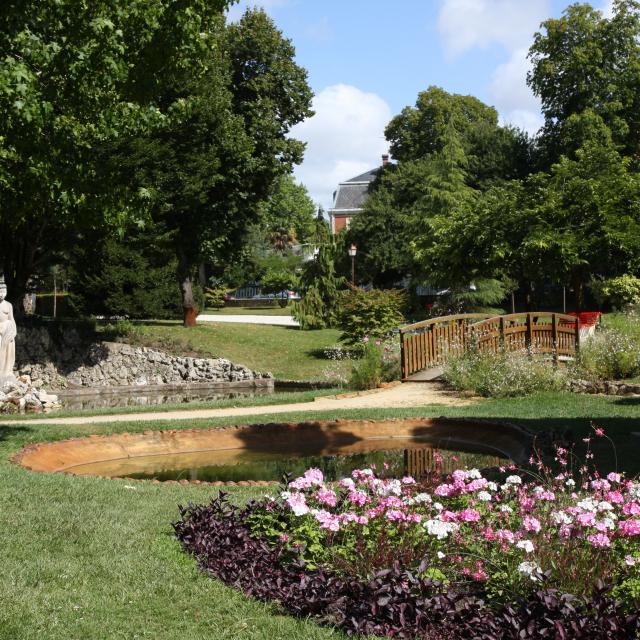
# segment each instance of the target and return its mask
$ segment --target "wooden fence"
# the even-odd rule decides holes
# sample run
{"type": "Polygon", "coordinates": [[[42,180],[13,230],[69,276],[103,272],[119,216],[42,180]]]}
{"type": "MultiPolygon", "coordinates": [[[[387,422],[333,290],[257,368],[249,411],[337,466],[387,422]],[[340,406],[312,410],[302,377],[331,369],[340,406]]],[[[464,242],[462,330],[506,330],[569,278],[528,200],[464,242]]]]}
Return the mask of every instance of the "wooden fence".
{"type": "Polygon", "coordinates": [[[466,314],[441,317],[407,326],[400,330],[402,378],[405,379],[419,371],[444,365],[449,357],[459,355],[472,348],[482,352],[497,352],[502,349],[509,351],[527,350],[532,353],[552,354],[555,360],[560,356],[574,356],[579,348],[580,340],[580,324],[578,318],[564,314],[540,312],[530,312],[497,316],[482,314],[466,314]]]}

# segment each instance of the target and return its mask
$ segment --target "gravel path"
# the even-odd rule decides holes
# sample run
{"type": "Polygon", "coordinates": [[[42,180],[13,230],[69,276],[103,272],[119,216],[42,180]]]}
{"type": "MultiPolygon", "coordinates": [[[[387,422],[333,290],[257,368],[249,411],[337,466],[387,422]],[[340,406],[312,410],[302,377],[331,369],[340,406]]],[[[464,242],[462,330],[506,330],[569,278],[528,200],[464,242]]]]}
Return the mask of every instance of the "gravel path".
{"type": "Polygon", "coordinates": [[[27,422],[6,422],[1,424],[79,425],[118,422],[129,422],[167,420],[185,420],[267,414],[276,414],[292,412],[309,412],[342,409],[403,408],[430,405],[440,405],[459,406],[474,403],[475,399],[463,398],[452,392],[447,390],[439,383],[414,383],[408,382],[388,388],[369,392],[346,394],[334,397],[320,397],[311,402],[239,408],[179,410],[174,411],[133,414],[123,414],[58,418],[31,419],[27,422]]]}
{"type": "Polygon", "coordinates": [[[202,314],[197,317],[197,321],[206,322],[231,323],[259,324],[281,326],[298,327],[299,323],[295,319],[290,316],[249,315],[232,315],[202,314]]]}

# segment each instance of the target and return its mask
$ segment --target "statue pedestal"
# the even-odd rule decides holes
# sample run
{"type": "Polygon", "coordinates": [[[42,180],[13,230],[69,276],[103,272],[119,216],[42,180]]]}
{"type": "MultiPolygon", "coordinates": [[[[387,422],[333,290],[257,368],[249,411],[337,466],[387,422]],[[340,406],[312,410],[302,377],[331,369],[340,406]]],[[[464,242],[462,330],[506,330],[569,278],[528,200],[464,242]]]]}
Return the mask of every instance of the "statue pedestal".
{"type": "Polygon", "coordinates": [[[16,376],[12,374],[13,375],[5,376],[0,376],[0,391],[4,386],[5,384],[9,383],[13,383],[17,382],[17,380],[16,376]]]}

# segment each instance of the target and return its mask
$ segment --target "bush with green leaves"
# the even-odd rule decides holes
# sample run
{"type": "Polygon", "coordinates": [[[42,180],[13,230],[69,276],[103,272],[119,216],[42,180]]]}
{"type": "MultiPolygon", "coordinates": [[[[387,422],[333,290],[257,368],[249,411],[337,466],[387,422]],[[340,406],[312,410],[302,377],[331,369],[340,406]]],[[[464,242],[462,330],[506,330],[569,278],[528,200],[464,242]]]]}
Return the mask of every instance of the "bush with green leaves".
{"type": "Polygon", "coordinates": [[[335,266],[335,245],[327,244],[321,247],[316,257],[305,264],[300,281],[302,299],[293,306],[293,316],[299,323],[302,330],[332,328],[337,325],[338,313],[341,301],[340,290],[345,281],[342,277],[336,275],[335,266]]]}
{"type": "Polygon", "coordinates": [[[204,294],[207,307],[217,309],[223,308],[225,305],[225,296],[231,291],[227,287],[221,286],[215,286],[213,287],[209,287],[204,290],[204,294]]]}
{"type": "Polygon", "coordinates": [[[621,276],[609,279],[601,280],[597,280],[591,283],[591,289],[595,299],[601,305],[608,302],[620,309],[628,305],[640,304],[640,278],[629,274],[626,274],[621,276]]]}
{"type": "Polygon", "coordinates": [[[396,340],[384,343],[380,340],[365,338],[361,358],[353,359],[349,379],[349,387],[356,390],[364,390],[377,388],[381,383],[399,379],[401,374],[400,369],[400,360],[399,345],[396,340]]]}
{"type": "Polygon", "coordinates": [[[382,290],[374,289],[367,291],[353,287],[342,295],[339,316],[339,323],[343,331],[341,339],[349,344],[360,344],[366,336],[372,339],[385,339],[400,327],[405,321],[403,313],[407,306],[408,301],[406,292],[402,290],[382,290]]]}
{"type": "Polygon", "coordinates": [[[443,377],[455,390],[469,392],[481,396],[498,398],[524,396],[538,392],[562,390],[567,384],[567,371],[555,366],[550,358],[539,355],[532,355],[527,351],[510,352],[503,350],[496,353],[471,350],[459,356],[450,358],[444,368],[443,377]]]}
{"type": "Polygon", "coordinates": [[[594,336],[582,342],[580,349],[572,369],[574,377],[590,380],[616,380],[630,378],[640,375],[640,343],[630,330],[605,329],[596,332],[594,336]]]}

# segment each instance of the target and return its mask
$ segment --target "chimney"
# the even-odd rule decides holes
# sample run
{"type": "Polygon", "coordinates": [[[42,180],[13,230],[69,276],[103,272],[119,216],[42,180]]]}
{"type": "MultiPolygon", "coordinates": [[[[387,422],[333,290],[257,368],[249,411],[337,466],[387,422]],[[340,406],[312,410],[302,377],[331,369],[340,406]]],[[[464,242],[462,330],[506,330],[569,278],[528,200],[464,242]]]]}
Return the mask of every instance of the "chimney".
{"type": "Polygon", "coordinates": [[[382,157],[382,166],[384,167],[388,166],[389,162],[389,155],[387,154],[383,154],[382,157]]]}

